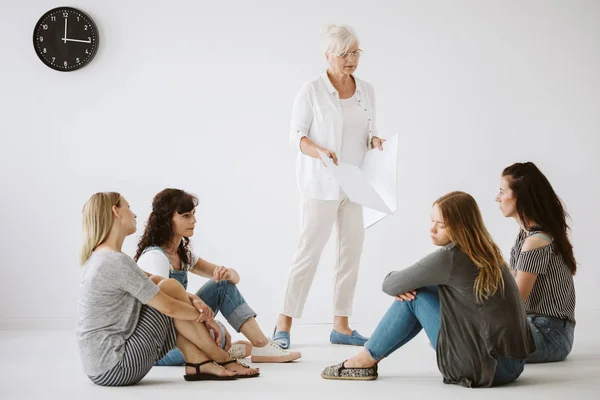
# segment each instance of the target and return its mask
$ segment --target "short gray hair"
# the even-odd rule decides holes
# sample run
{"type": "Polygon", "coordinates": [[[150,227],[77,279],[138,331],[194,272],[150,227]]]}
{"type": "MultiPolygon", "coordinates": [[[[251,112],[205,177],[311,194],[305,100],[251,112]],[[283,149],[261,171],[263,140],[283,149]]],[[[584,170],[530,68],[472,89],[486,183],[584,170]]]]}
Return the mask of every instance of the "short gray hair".
{"type": "Polygon", "coordinates": [[[328,24],[323,26],[321,30],[322,44],[322,51],[335,55],[342,55],[348,52],[353,44],[359,44],[359,40],[353,29],[349,25],[335,24],[328,24]]]}

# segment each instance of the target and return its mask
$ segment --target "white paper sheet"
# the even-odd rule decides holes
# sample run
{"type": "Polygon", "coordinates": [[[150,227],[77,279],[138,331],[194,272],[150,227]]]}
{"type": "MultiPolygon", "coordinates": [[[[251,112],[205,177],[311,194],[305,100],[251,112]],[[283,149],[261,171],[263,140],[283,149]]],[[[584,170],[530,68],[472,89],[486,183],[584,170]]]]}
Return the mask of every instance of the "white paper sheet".
{"type": "Polygon", "coordinates": [[[384,143],[382,152],[376,149],[369,151],[366,155],[361,168],[367,179],[375,190],[380,196],[391,211],[387,214],[377,210],[366,207],[363,209],[365,229],[373,225],[378,222],[386,216],[397,210],[397,178],[398,148],[399,144],[398,133],[396,133],[384,143]]]}
{"type": "Polygon", "coordinates": [[[329,172],[334,176],[341,188],[353,202],[363,205],[364,223],[365,229],[373,225],[397,209],[397,188],[396,179],[398,144],[398,134],[396,133],[384,143],[382,151],[375,149],[368,152],[361,167],[340,163],[336,166],[331,159],[319,151],[319,153],[329,172]]]}

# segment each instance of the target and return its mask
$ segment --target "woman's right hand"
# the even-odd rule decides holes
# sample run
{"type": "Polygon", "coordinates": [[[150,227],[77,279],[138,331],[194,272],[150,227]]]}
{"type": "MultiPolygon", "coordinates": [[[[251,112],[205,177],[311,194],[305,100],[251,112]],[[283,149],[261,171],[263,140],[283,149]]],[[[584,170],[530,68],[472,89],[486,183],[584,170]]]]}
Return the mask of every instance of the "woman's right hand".
{"type": "Polygon", "coordinates": [[[332,159],[335,165],[338,165],[338,161],[336,153],[334,152],[319,146],[314,143],[311,139],[305,136],[301,139],[300,144],[301,150],[304,154],[322,161],[320,156],[319,151],[325,154],[328,158],[332,159]]]}
{"type": "MultiPolygon", "coordinates": [[[[317,158],[321,159],[319,153],[319,151],[326,155],[329,158],[333,161],[335,165],[338,165],[338,161],[336,153],[327,149],[318,147],[317,155],[317,158]]],[[[323,162],[324,166],[326,164],[321,160],[323,162]]]]}

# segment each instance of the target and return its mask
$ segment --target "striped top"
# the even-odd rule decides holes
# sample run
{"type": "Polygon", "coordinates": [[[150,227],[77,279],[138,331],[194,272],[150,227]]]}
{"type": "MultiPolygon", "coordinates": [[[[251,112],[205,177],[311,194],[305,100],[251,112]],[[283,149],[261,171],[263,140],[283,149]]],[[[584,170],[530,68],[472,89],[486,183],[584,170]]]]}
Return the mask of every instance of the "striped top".
{"type": "Polygon", "coordinates": [[[570,321],[575,325],[575,316],[574,318],[576,299],[573,277],[563,258],[556,250],[552,241],[546,246],[522,252],[521,250],[525,241],[529,236],[537,234],[547,239],[545,235],[535,231],[527,232],[521,229],[510,255],[510,264],[515,274],[517,270],[538,274],[536,281],[525,304],[525,308],[528,315],[534,315],[549,316],[570,321]]]}

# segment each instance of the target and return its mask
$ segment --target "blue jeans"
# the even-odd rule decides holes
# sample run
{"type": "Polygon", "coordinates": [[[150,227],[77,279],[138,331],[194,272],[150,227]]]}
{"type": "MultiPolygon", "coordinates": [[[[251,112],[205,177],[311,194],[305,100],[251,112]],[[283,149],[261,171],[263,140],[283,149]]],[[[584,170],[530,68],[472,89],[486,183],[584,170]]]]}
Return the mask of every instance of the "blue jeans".
{"type": "Polygon", "coordinates": [[[439,295],[437,285],[418,289],[415,300],[402,302],[395,300],[382,319],[369,339],[364,346],[366,350],[375,360],[379,361],[392,353],[415,337],[424,328],[433,349],[437,348],[437,341],[440,328],[440,308],[439,295]]]}
{"type": "MultiPolygon", "coordinates": [[[[202,299],[214,312],[216,316],[219,311],[234,329],[239,332],[243,324],[250,318],[256,317],[256,314],[247,304],[236,286],[228,281],[223,281],[217,282],[211,279],[197,291],[196,295],[202,299]]],[[[176,347],[168,353],[160,360],[155,363],[156,366],[179,366],[184,364],[184,356],[176,347]]],[[[185,285],[183,282],[184,274],[179,271],[171,271],[170,277],[179,281],[182,285],[187,286],[187,276],[185,276],[185,285]]]]}
{"type": "Polygon", "coordinates": [[[571,351],[574,340],[574,324],[567,320],[562,320],[554,317],[546,316],[528,316],[529,324],[535,341],[536,349],[534,353],[530,354],[527,360],[528,363],[540,363],[562,361],[566,358],[571,351]]]}
{"type": "MultiPolygon", "coordinates": [[[[382,319],[368,341],[364,345],[365,349],[375,360],[379,361],[388,356],[415,337],[423,328],[432,346],[436,350],[440,324],[440,306],[438,286],[430,286],[419,289],[414,300],[401,302],[395,300],[382,319]]],[[[513,381],[523,372],[525,361],[501,357],[497,357],[497,365],[493,385],[502,385],[513,381]]]]}

